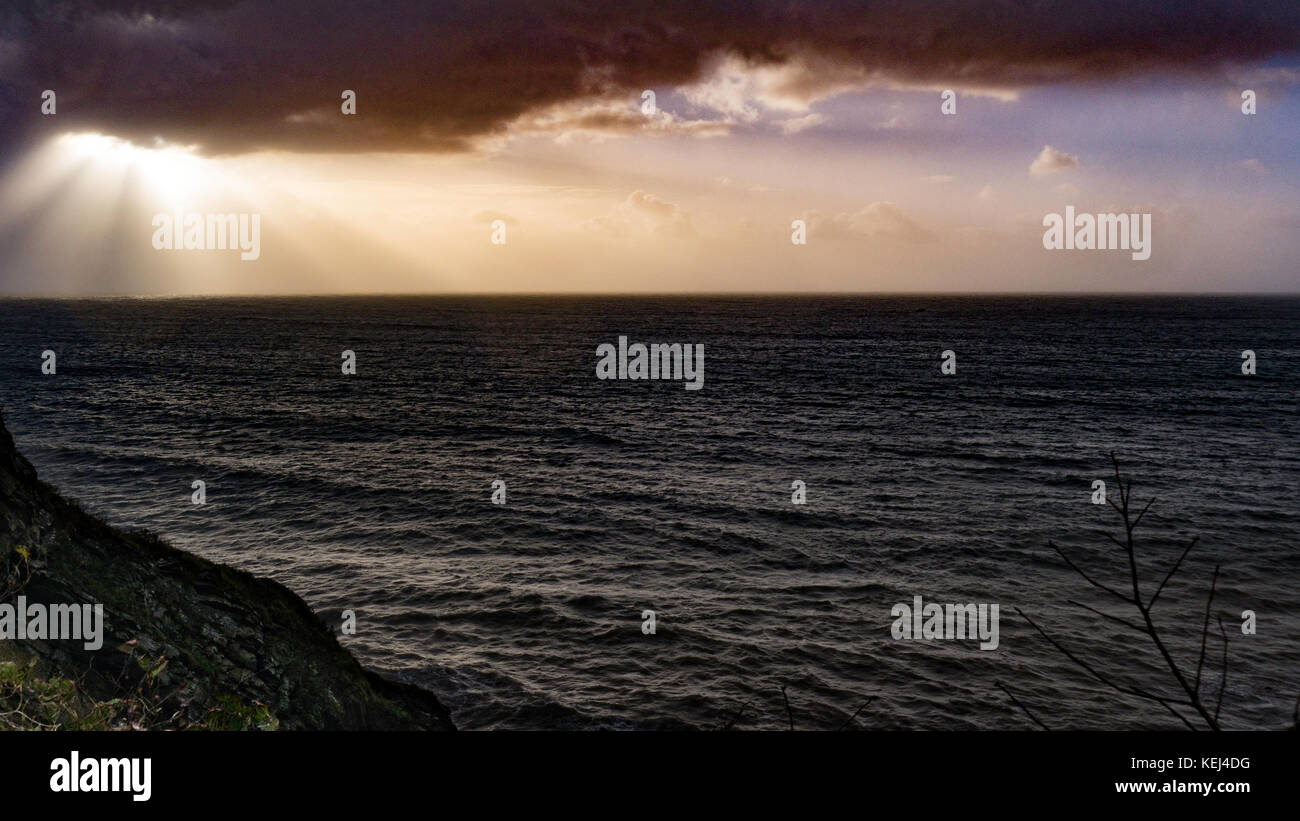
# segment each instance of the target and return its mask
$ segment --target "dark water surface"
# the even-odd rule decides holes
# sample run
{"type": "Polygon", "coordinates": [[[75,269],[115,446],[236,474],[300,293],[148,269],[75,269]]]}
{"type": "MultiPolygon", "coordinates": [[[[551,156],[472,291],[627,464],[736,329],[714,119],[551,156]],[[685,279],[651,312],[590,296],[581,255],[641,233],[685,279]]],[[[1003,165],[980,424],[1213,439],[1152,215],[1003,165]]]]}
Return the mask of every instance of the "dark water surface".
{"type": "MultiPolygon", "coordinates": [[[[9,430],[45,479],[118,526],[150,528],[180,547],[283,582],[320,611],[356,610],[359,634],[343,641],[368,664],[433,687],[465,728],[716,728],[742,709],[736,727],[784,727],[783,684],[800,728],[838,728],[870,695],[878,698],[855,722],[873,728],[1023,728],[1027,722],[993,683],[1001,680],[1052,727],[1167,727],[1173,720],[1143,704],[1118,700],[1067,662],[1014,613],[1017,606],[1101,667],[1144,687],[1164,682],[1147,639],[1068,603],[1106,604],[1046,546],[1053,539],[1101,578],[1126,583],[1120,555],[1101,534],[1116,527],[1114,511],[1089,503],[1092,480],[1108,479],[1113,449],[1136,480],[1139,499],[1160,496],[1139,531],[1148,574],[1158,579],[1190,536],[1201,537],[1182,580],[1163,592],[1157,615],[1193,672],[1209,575],[1222,562],[1217,603],[1231,642],[1223,718],[1229,728],[1288,725],[1300,686],[1300,453],[1297,443],[1300,300],[1289,298],[843,298],[364,298],[0,301],[0,393],[9,430]],[[973,642],[894,641],[890,608],[919,594],[930,601],[999,603],[1000,648],[981,652],[973,642]],[[597,381],[596,346],[618,339],[705,344],[705,388],[687,392],[680,382],[597,381]],[[40,374],[42,350],[58,352],[57,376],[40,374]],[[341,350],[357,352],[357,376],[340,374],[341,350]],[[192,480],[207,481],[208,505],[190,504],[192,480]],[[940,375],[942,350],[957,351],[958,374],[940,375]],[[1241,635],[1243,609],[1258,612],[1258,635],[1241,635]],[[808,505],[791,504],[791,480],[807,482],[808,505]],[[492,480],[507,481],[507,505],[490,504],[492,480]],[[1257,352],[1258,375],[1241,375],[1242,350],[1257,352]],[[641,612],[657,612],[657,634],[643,636],[641,612]]],[[[1218,640],[1205,673],[1207,691],[1218,690],[1218,640]]]]}

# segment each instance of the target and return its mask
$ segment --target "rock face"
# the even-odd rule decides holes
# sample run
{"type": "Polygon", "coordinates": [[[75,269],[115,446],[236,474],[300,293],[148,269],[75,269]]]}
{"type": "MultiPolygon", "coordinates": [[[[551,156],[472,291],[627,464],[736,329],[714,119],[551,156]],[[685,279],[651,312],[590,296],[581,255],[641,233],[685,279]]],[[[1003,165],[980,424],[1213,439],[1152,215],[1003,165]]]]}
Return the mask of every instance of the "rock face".
{"type": "Polygon", "coordinates": [[[454,730],[448,711],[431,693],[412,685],[390,681],[361,667],[300,598],[280,584],[178,550],[153,537],[121,533],[86,513],[39,480],[31,464],[17,452],[11,436],[0,420],[0,596],[12,605],[17,583],[29,604],[103,604],[103,648],[90,652],[79,640],[2,640],[0,649],[35,659],[49,673],[78,680],[88,696],[107,701],[138,689],[142,670],[155,669],[150,685],[159,695],[164,713],[202,715],[218,703],[263,704],[284,729],[454,730]]]}

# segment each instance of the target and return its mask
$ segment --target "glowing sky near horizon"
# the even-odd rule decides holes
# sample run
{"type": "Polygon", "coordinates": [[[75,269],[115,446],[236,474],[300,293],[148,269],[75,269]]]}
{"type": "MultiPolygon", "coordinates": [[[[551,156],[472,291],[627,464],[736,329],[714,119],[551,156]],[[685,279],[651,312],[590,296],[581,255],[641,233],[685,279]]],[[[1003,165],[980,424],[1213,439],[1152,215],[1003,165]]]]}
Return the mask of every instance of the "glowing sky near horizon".
{"type": "MultiPolygon", "coordinates": [[[[655,87],[659,112],[644,118],[636,92],[609,92],[528,111],[452,150],[295,150],[249,146],[227,151],[83,127],[62,130],[57,113],[0,170],[0,293],[27,295],[302,293],[791,292],[983,292],[1070,291],[1295,292],[1300,284],[1300,188],[1298,59],[1284,57],[1203,76],[1160,72],[995,88],[957,82],[957,114],[941,114],[940,82],[825,84],[803,93],[772,70],[722,55],[691,82],[655,87]],[[1145,263],[1118,253],[1045,251],[1042,216],[1068,206],[1087,212],[1152,212],[1154,253],[1145,263]],[[152,217],[175,212],[261,213],[262,256],[251,263],[228,251],[158,251],[151,246],[152,217]],[[1259,92],[1258,114],[1242,115],[1240,94],[1247,82],[1259,92]],[[810,225],[806,247],[789,242],[795,218],[810,225]],[[490,243],[491,223],[499,218],[508,226],[505,246],[490,243]]],[[[358,92],[359,124],[375,96],[358,92]]],[[[337,101],[324,99],[320,110],[342,119],[337,101]]]]}

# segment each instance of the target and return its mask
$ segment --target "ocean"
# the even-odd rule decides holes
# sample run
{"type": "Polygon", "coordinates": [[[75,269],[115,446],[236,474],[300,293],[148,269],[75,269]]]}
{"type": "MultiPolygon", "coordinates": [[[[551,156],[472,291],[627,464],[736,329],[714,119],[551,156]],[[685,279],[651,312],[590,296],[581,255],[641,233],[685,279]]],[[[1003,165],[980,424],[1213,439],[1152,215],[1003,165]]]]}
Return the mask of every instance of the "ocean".
{"type": "Polygon", "coordinates": [[[1229,654],[1222,712],[1225,728],[1290,727],[1300,688],[1300,449],[1297,445],[1300,299],[1232,297],[842,297],[408,297],[0,300],[0,394],[6,424],[43,479],[118,527],[150,529],[178,547],[284,583],[330,621],[352,609],[357,633],[340,638],[367,666],[435,690],[463,729],[527,729],[1025,729],[1033,726],[1000,684],[1051,728],[1178,728],[1162,708],[1109,691],[1034,632],[1021,612],[1109,676],[1146,688],[1168,688],[1169,675],[1147,637],[1075,604],[1131,617],[1057,558],[1051,540],[1097,580],[1127,585],[1124,556],[1103,534],[1123,534],[1110,506],[1091,503],[1095,479],[1116,494],[1109,454],[1115,453],[1140,505],[1158,496],[1136,534],[1149,592],[1193,536],[1197,544],[1154,612],[1185,672],[1195,672],[1211,573],[1221,564],[1203,684],[1212,702],[1219,691],[1222,616],[1229,654]],[[895,639],[893,606],[924,602],[998,604],[1001,622],[996,650],[972,641],[895,639]],[[598,346],[630,342],[704,345],[704,382],[597,379],[598,346]],[[356,352],[356,375],[341,373],[342,351],[356,352]],[[56,374],[41,373],[44,350],[56,352],[56,374]],[[1243,350],[1255,352],[1257,373],[1242,374],[1243,350]],[[205,482],[206,505],[192,504],[193,481],[205,482]],[[955,354],[956,373],[941,373],[942,351],[955,354]],[[793,504],[793,482],[805,484],[806,504],[793,504]],[[504,505],[492,502],[496,480],[506,483],[504,505]],[[1243,633],[1244,610],[1255,612],[1254,634],[1243,633]]]}

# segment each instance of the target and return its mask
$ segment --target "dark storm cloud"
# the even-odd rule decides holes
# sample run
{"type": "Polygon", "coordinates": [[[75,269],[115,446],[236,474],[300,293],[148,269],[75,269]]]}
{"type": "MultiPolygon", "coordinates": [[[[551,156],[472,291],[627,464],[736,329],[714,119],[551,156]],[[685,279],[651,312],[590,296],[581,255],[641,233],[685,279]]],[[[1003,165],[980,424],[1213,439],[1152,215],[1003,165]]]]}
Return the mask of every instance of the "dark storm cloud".
{"type": "Polygon", "coordinates": [[[1248,3],[1237,0],[1090,0],[823,2],[804,5],[788,2],[621,0],[605,3],[480,1],[272,2],[102,2],[81,5],[29,1],[0,12],[0,128],[10,140],[22,132],[90,128],[143,142],[159,138],[220,153],[276,148],[304,151],[463,151],[476,138],[499,132],[520,115],[550,105],[618,91],[661,88],[697,80],[712,56],[724,51],[767,63],[809,57],[814,65],[867,73],[899,82],[1014,87],[1050,82],[1087,82],[1155,71],[1213,72],[1229,64],[1249,63],[1300,47],[1300,3],[1248,3]],[[348,118],[338,113],[342,89],[358,92],[358,115],[348,118]],[[57,117],[40,117],[41,90],[58,92],[57,117]]]}

